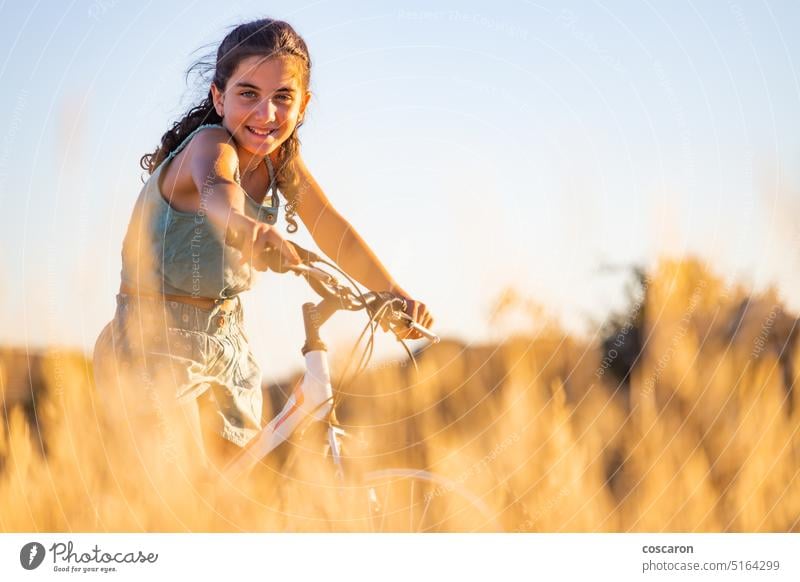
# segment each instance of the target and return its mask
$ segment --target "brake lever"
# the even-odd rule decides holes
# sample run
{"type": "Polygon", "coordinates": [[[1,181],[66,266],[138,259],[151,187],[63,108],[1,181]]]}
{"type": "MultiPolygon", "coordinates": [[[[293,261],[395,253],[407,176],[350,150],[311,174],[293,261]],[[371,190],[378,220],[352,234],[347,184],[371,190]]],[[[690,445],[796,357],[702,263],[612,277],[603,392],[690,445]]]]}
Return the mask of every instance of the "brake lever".
{"type": "Polygon", "coordinates": [[[440,337],[430,330],[414,321],[414,319],[405,312],[407,305],[406,299],[391,292],[376,293],[378,297],[383,299],[384,304],[388,302],[392,313],[387,315],[391,323],[400,323],[408,329],[412,329],[418,332],[424,337],[435,343],[439,343],[440,337]]]}

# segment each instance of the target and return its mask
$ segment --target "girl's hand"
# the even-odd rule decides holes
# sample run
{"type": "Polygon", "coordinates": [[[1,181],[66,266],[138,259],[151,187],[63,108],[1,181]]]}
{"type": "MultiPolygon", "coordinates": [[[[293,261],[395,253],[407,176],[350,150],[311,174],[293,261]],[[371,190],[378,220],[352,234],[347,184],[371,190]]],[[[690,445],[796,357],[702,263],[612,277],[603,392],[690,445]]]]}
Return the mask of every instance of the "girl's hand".
{"type": "Polygon", "coordinates": [[[260,222],[254,224],[252,230],[248,233],[240,249],[242,253],[241,266],[249,262],[255,270],[264,271],[269,270],[269,263],[266,251],[274,249],[278,250],[281,256],[281,264],[289,266],[299,266],[302,262],[294,247],[287,243],[286,239],[272,226],[260,222]]]}
{"type": "MultiPolygon", "coordinates": [[[[413,321],[424,327],[430,329],[433,324],[434,320],[427,308],[425,304],[420,301],[415,300],[404,294],[398,294],[406,300],[406,313],[413,318],[413,321]]],[[[421,333],[401,324],[402,325],[395,326],[393,330],[398,339],[418,339],[424,337],[421,333]]],[[[386,326],[383,330],[386,331],[386,326]]]]}

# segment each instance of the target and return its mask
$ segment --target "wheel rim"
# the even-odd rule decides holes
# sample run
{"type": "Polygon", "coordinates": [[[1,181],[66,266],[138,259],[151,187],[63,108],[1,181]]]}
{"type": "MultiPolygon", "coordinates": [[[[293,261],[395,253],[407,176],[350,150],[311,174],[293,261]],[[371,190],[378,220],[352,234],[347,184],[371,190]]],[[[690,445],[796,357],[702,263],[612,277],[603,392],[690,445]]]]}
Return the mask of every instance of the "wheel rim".
{"type": "Polygon", "coordinates": [[[405,468],[394,468],[368,472],[363,475],[362,484],[366,489],[367,499],[374,495],[380,505],[376,513],[370,505],[370,530],[377,531],[410,531],[414,532],[441,531],[503,531],[490,508],[477,496],[456,482],[425,470],[405,468]]]}

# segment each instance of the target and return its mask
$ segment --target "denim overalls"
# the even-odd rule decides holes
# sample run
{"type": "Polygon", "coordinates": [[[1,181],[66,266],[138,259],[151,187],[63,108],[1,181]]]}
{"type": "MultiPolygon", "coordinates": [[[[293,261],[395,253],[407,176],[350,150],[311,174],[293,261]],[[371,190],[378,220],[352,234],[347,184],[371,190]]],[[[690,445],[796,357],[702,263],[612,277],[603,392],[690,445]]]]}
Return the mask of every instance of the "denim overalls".
{"type": "MultiPolygon", "coordinates": [[[[152,413],[154,404],[173,398],[182,403],[196,398],[205,410],[211,410],[211,430],[242,447],[261,429],[262,398],[260,369],[252,354],[243,327],[243,312],[238,294],[252,287],[256,271],[248,265],[238,267],[239,251],[224,244],[222,236],[206,218],[204,192],[197,212],[180,212],[171,207],[160,192],[160,177],[167,164],[200,130],[221,125],[209,124],[198,127],[158,166],[141,189],[123,243],[121,279],[127,286],[148,293],[144,295],[118,294],[115,317],[105,326],[96,342],[93,358],[95,379],[101,397],[122,394],[122,383],[134,386],[124,401],[125,413],[152,413]],[[161,293],[218,299],[218,305],[209,310],[159,297],[161,293]]],[[[245,214],[257,220],[274,224],[277,214],[277,190],[271,162],[265,158],[269,173],[272,196],[266,195],[261,205],[246,195],[245,214]]]]}

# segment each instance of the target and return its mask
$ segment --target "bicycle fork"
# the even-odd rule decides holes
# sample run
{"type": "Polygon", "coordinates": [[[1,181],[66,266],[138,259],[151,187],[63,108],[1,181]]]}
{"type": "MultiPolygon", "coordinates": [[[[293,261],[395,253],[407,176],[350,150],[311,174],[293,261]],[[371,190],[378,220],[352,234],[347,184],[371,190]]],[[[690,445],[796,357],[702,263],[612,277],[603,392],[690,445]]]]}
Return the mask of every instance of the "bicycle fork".
{"type": "MultiPolygon", "coordinates": [[[[307,370],[302,379],[296,385],[284,407],[223,470],[223,476],[229,480],[234,480],[250,471],[267,455],[279,445],[288,439],[303,421],[310,418],[316,421],[321,421],[327,419],[332,409],[332,390],[326,352],[314,350],[305,354],[307,370]]],[[[338,456],[339,449],[337,440],[333,437],[330,442],[335,442],[337,446],[336,450],[338,456]]]]}
{"type": "Polygon", "coordinates": [[[341,484],[344,480],[344,474],[342,461],[341,448],[339,437],[345,435],[345,431],[339,427],[329,423],[328,430],[328,447],[331,458],[334,465],[336,478],[341,484]]]}

